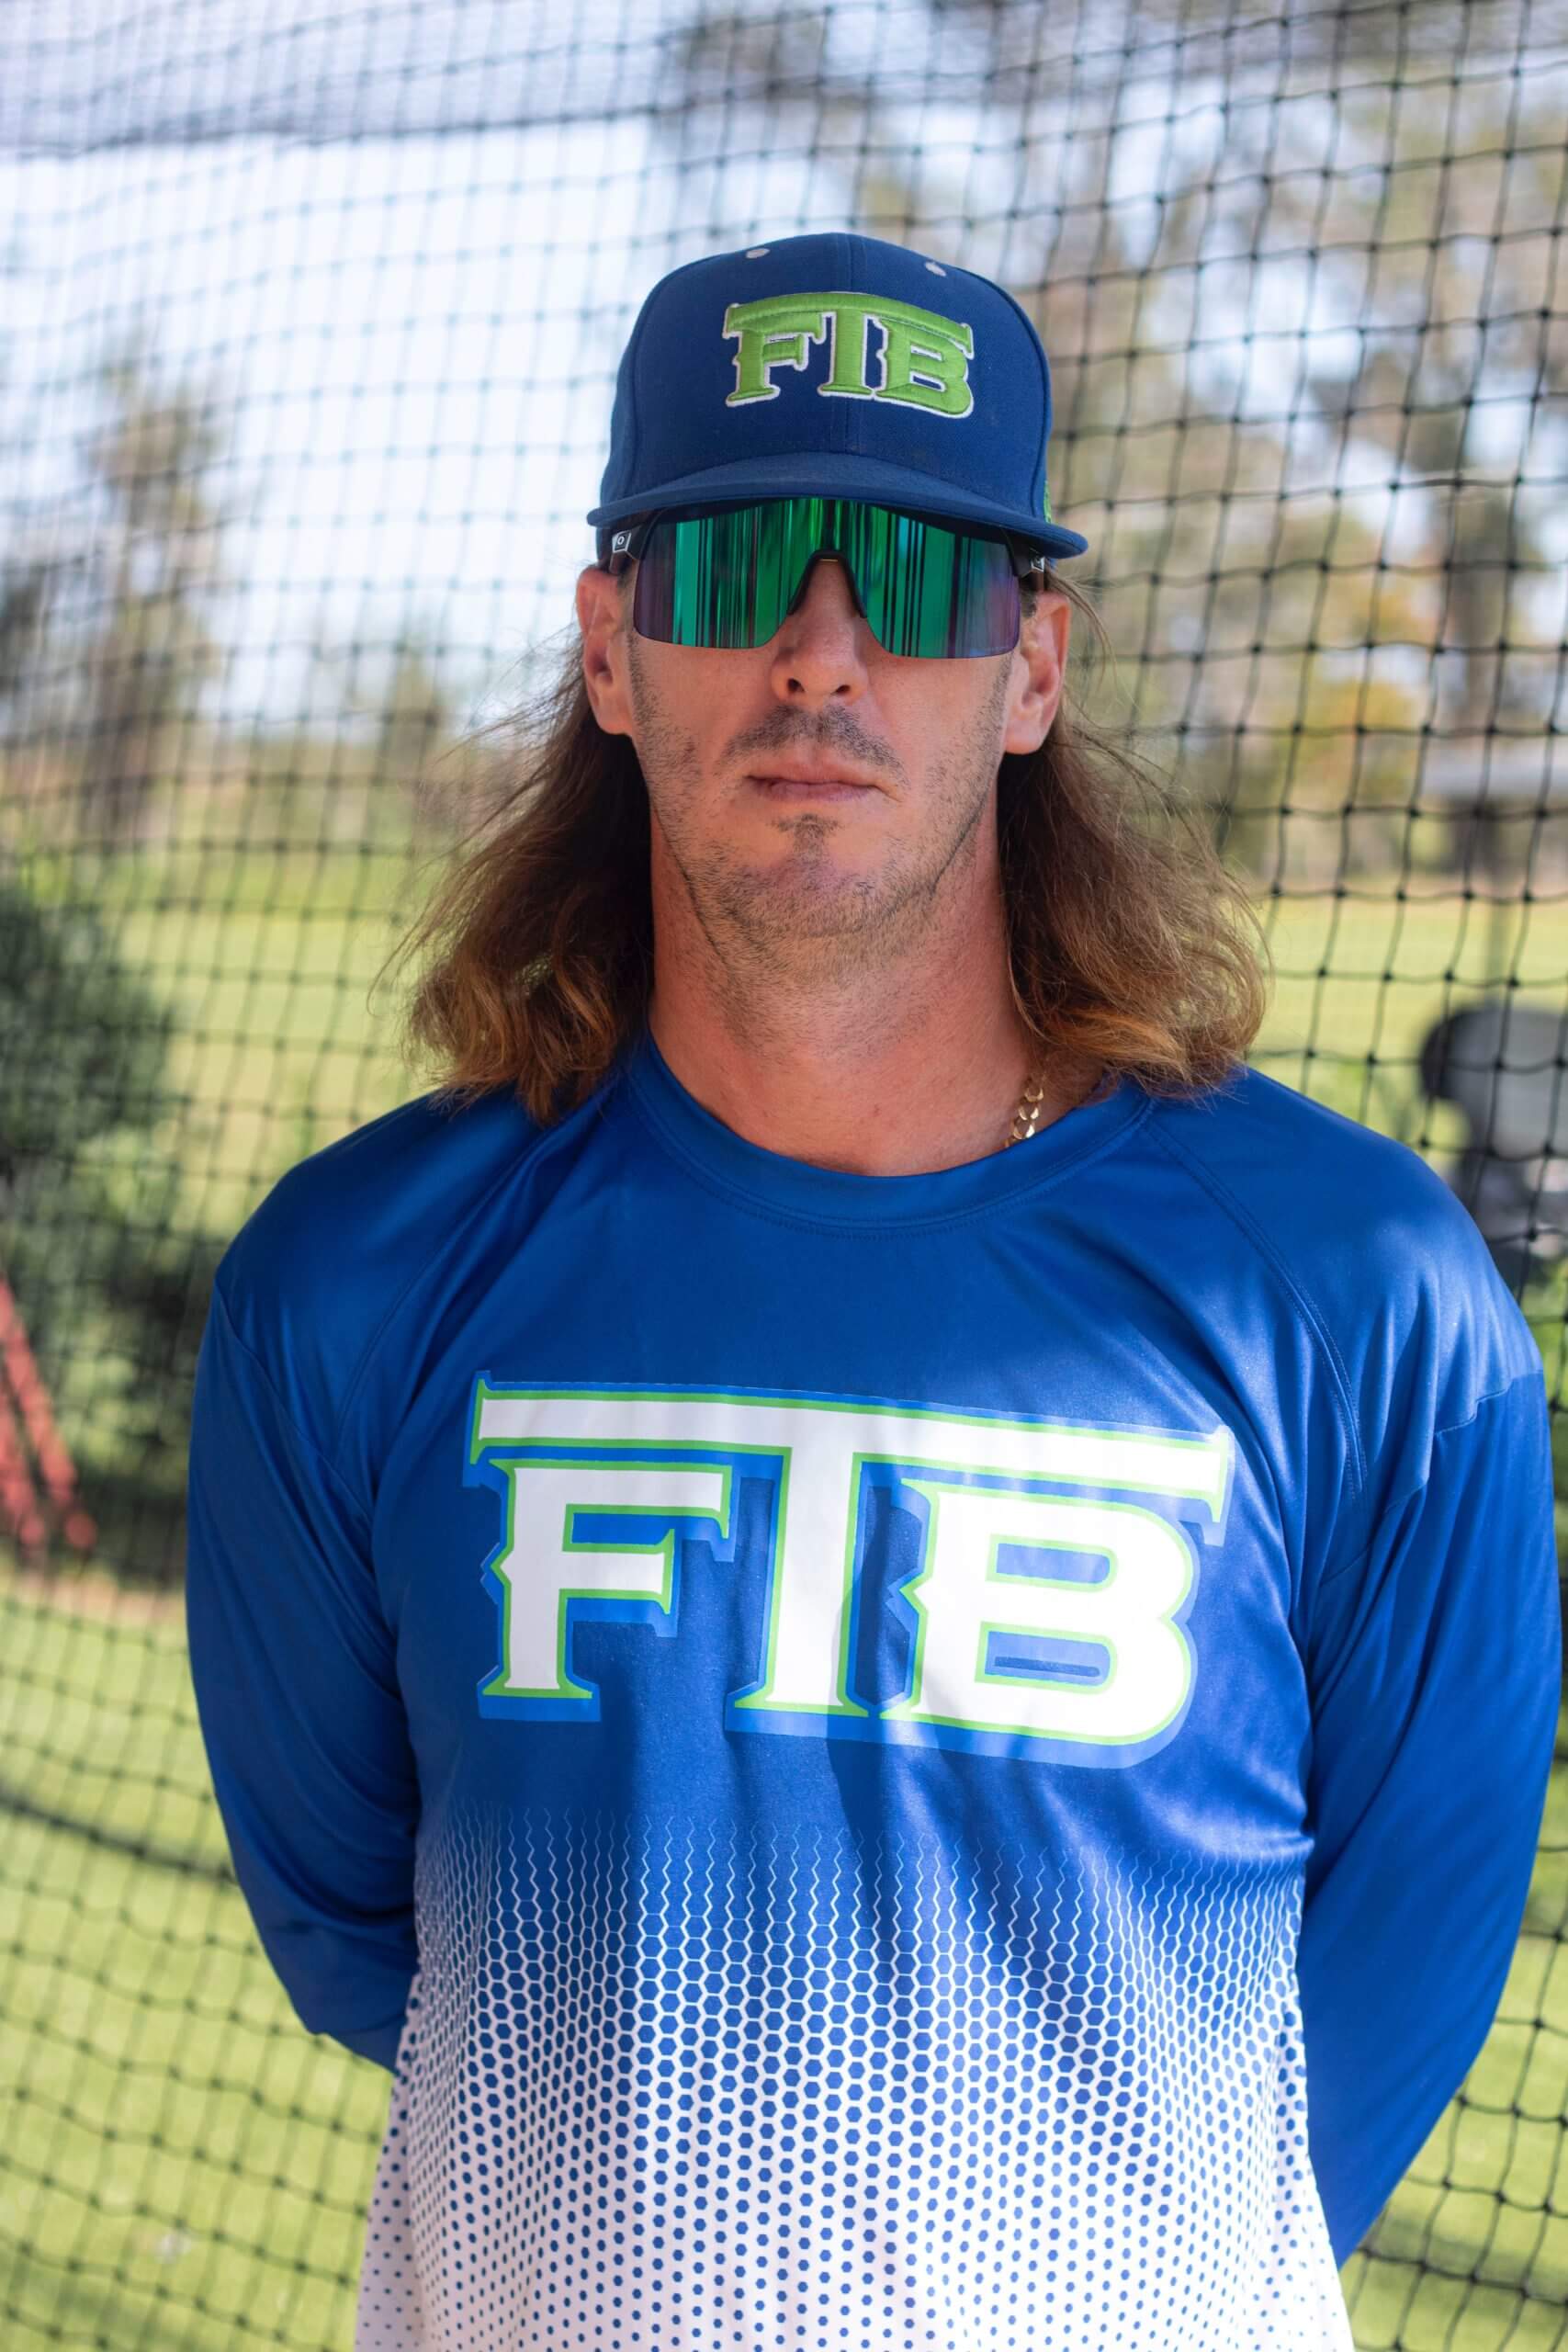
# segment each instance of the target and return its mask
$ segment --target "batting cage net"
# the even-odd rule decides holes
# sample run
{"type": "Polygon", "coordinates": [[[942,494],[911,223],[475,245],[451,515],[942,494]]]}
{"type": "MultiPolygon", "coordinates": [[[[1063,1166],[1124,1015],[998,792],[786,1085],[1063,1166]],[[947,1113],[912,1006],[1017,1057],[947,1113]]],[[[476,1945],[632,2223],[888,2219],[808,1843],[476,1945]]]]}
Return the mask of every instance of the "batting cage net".
{"type": "MultiPolygon", "coordinates": [[[[292,0],[12,0],[0,24],[0,1797],[4,1812],[0,2310],[6,2346],[344,2346],[388,2077],[298,2026],[258,1950],[212,1804],[184,1658],[182,1499],[193,1367],[217,1257],[285,1168],[432,1082],[400,1058],[387,962],[455,848],[499,802],[516,724],[567,649],[619,353],[644,291],[682,260],[811,228],[855,227],[996,277],[1038,322],[1054,368],[1053,509],[1091,543],[1070,574],[1102,615],[1111,656],[1075,631],[1079,705],[1175,777],[1254,895],[1275,965],[1257,1067],[1426,1155],[1470,1207],[1540,1345],[1568,1489],[1561,1401],[1568,1286],[1568,763],[1563,653],[1568,636],[1568,9],[1557,0],[1286,6],[1224,0],[840,0],[814,8],[698,0],[378,0],[333,11],[292,0]]],[[[1558,1774],[1517,1957],[1484,2050],[1342,2281],[1360,2346],[1545,2347],[1568,2335],[1568,1780],[1558,1774]]]]}

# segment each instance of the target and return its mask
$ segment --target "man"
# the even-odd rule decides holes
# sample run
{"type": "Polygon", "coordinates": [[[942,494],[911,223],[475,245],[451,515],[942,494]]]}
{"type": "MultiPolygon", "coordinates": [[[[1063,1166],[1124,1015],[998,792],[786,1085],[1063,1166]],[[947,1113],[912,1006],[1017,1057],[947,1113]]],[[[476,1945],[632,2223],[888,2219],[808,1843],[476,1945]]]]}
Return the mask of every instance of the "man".
{"type": "Polygon", "coordinates": [[[1521,1919],[1547,1786],[1562,1664],[1542,1361],[1467,1213],[1418,1157],[1246,1067],[1263,1002],[1225,871],[1194,828],[1140,823],[1134,775],[1062,703],[1072,595],[1053,567],[1087,543],[1049,519],[1047,361],[1023,312],[984,278],[872,239],[823,233],[702,258],[653,288],[625,354],[570,669],[494,837],[463,862],[420,937],[441,944],[410,1022],[445,1083],[299,1165],[265,1199],[224,1257],[201,1357],[190,1465],[189,1641],[217,1793],[260,1936],[305,2023],[396,2071],[360,2282],[358,2346],[626,2352],[974,2352],[1350,2346],[1337,2275],[1467,2072],[1492,2021],[1521,1919]]]}

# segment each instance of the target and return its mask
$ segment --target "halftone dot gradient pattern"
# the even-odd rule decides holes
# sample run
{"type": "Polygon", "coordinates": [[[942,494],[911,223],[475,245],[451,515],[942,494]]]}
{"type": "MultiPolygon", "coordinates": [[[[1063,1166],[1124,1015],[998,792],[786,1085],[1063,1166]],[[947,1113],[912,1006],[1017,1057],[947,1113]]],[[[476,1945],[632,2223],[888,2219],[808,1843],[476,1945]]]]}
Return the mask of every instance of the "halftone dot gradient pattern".
{"type": "Polygon", "coordinates": [[[420,1865],[422,1970],[409,2008],[367,2232],[355,2352],[458,2346],[468,2352],[1351,2352],[1352,2337],[1307,2153],[1305,2075],[1294,1971],[1300,1876],[1266,1883],[1185,1858],[1165,1875],[998,1859],[983,1875],[936,1849],[871,1851],[847,1831],[748,1839],[696,1822],[653,1827],[537,1810],[449,1824],[420,1865]]]}

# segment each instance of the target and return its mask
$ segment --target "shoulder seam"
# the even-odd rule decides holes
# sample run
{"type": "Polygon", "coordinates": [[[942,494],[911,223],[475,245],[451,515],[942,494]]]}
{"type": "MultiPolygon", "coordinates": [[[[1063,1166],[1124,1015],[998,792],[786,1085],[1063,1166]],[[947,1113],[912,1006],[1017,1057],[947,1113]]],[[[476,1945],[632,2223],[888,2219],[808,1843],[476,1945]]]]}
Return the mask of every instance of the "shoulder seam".
{"type": "Polygon", "coordinates": [[[1526,1367],[1516,1373],[1497,1388],[1483,1392],[1473,1400],[1461,1419],[1433,1430],[1433,1442],[1468,1428],[1478,1418],[1482,1406],[1506,1396],[1522,1380],[1540,1378],[1544,1382],[1544,1363],[1526,1367]]]}
{"type": "MultiPolygon", "coordinates": [[[[1378,1542],[1383,1527],[1425,1491],[1430,1481],[1427,1477],[1398,1497],[1385,1508],[1362,1545],[1339,1564],[1325,1566],[1316,1581],[1316,1590],[1320,1592],[1363,1561],[1378,1542]]],[[[1544,1365],[1524,1368],[1498,1388],[1483,1393],[1473,1400],[1463,1418],[1432,1431],[1432,1445],[1449,1436],[1458,1434],[1473,1426],[1484,1406],[1507,1396],[1521,1381],[1540,1378],[1544,1382],[1544,1365]]]]}
{"type": "Polygon", "coordinates": [[[1150,1122],[1149,1130],[1241,1230],[1280,1281],[1319,1344],[1329,1369],[1334,1396],[1348,1436],[1358,1500],[1365,1487],[1367,1472],[1359,1428],[1343,1359],[1323,1317],[1250,1215],[1224,1182],[1176,1141],[1157,1119],[1150,1122]]]}
{"type": "Polygon", "coordinates": [[[299,1442],[340,1487],[369,1531],[372,1515],[330,1453],[306,1432],[285,1403],[265,1363],[240,1334],[220,1279],[213,1280],[212,1299],[233,1345],[244,1357],[269,1395],[279,1415],[299,1442]]]}

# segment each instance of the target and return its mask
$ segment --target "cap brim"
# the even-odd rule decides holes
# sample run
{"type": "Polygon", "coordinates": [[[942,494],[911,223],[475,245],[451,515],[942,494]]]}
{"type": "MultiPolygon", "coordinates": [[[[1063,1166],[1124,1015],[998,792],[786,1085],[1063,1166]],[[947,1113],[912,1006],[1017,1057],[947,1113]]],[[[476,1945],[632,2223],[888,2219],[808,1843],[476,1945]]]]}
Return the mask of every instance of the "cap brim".
{"type": "Polygon", "coordinates": [[[585,517],[590,526],[606,527],[660,506],[796,495],[868,499],[958,521],[978,523],[1014,533],[1048,554],[1071,557],[1088,551],[1089,542],[1080,535],[1035,514],[988,502],[922,472],[852,453],[818,451],[772,456],[692,472],[594,508],[585,517]]]}

